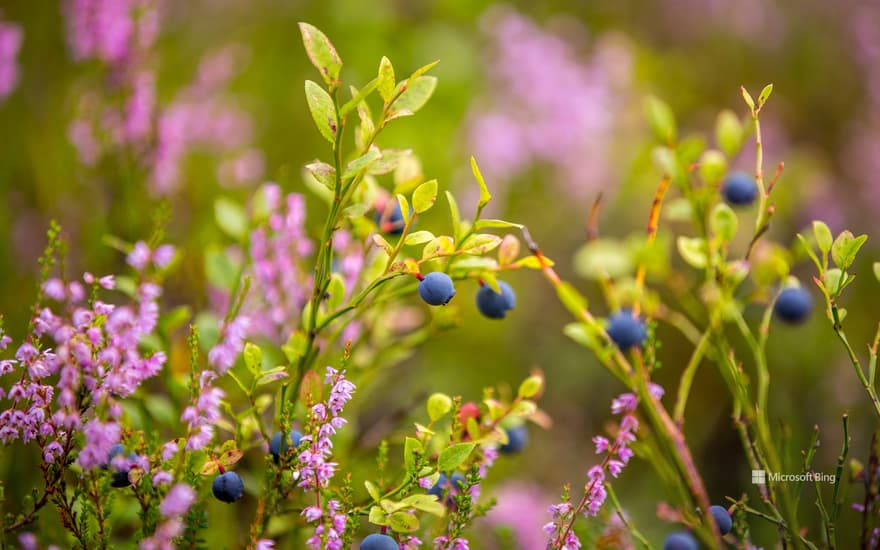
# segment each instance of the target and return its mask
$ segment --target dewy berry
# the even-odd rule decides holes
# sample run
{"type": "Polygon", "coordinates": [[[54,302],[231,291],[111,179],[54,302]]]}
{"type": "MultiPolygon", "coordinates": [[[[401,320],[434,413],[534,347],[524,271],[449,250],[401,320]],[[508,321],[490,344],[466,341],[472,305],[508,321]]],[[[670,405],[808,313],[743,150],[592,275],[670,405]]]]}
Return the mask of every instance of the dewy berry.
{"type": "Polygon", "coordinates": [[[711,505],[710,511],[719,530],[722,535],[725,535],[731,532],[732,528],[732,518],[726,509],[719,505],[711,505]]]}
{"type": "Polygon", "coordinates": [[[360,550],[399,550],[399,544],[391,537],[384,534],[373,533],[367,536],[360,544],[360,550]]]}
{"type": "Polygon", "coordinates": [[[392,235],[397,235],[402,234],[405,224],[400,205],[396,200],[390,199],[385,206],[377,209],[374,220],[380,230],[384,233],[392,235]]]}
{"type": "Polygon", "coordinates": [[[525,425],[522,425],[511,428],[505,430],[508,438],[508,442],[499,448],[500,452],[507,454],[512,454],[520,452],[524,448],[528,441],[528,432],[525,425]]]}
{"type": "MultiPolygon", "coordinates": [[[[128,486],[131,484],[129,478],[129,468],[137,457],[136,453],[129,453],[127,459],[127,466],[121,467],[114,467],[113,478],[110,485],[115,488],[123,488],[128,486]]],[[[108,456],[108,464],[112,466],[115,457],[120,456],[125,454],[125,450],[123,444],[115,444],[111,449],[108,456]]]]}
{"type": "Polygon", "coordinates": [[[744,172],[735,172],[728,175],[723,184],[723,194],[726,201],[730,204],[736,206],[746,206],[752,204],[758,195],[758,188],[754,179],[748,174],[744,172]]]}
{"type": "Polygon", "coordinates": [[[453,473],[450,480],[445,474],[441,473],[437,481],[427,492],[427,494],[437,496],[438,500],[443,498],[443,493],[446,492],[448,497],[451,497],[455,492],[459,492],[466,482],[465,477],[458,473],[453,473]]]}
{"type": "Polygon", "coordinates": [[[804,322],[809,316],[812,310],[813,302],[812,298],[809,292],[802,287],[790,287],[783,290],[779,295],[774,306],[774,313],[781,321],[791,324],[798,324],[804,322]]]}
{"type": "Polygon", "coordinates": [[[301,439],[303,436],[298,430],[290,430],[284,438],[281,431],[276,432],[270,440],[269,451],[276,463],[279,462],[280,457],[288,452],[289,449],[298,447],[301,439]]]}
{"type": "Polygon", "coordinates": [[[218,475],[214,480],[212,486],[212,490],[215,497],[222,502],[231,503],[235,502],[243,497],[244,485],[240,476],[236,472],[228,471],[218,475]]]}
{"type": "Polygon", "coordinates": [[[624,352],[634,346],[639,346],[643,344],[647,336],[647,332],[644,322],[638,316],[634,316],[630,310],[622,310],[609,318],[609,323],[607,329],[608,335],[617,346],[624,352]]]}
{"type": "Polygon", "coordinates": [[[698,545],[696,540],[690,533],[684,532],[679,532],[668,535],[664,542],[663,550],[698,550],[698,545]]]}
{"type": "Polygon", "coordinates": [[[436,306],[445,305],[453,298],[456,293],[452,279],[446,274],[441,272],[432,272],[422,278],[419,284],[418,289],[419,294],[424,301],[430,305],[436,306]]]}
{"type": "Polygon", "coordinates": [[[502,293],[498,293],[488,285],[482,284],[476,296],[476,303],[479,310],[483,315],[491,319],[503,319],[508,311],[514,308],[516,300],[515,294],[510,285],[502,281],[497,282],[502,293]]]}

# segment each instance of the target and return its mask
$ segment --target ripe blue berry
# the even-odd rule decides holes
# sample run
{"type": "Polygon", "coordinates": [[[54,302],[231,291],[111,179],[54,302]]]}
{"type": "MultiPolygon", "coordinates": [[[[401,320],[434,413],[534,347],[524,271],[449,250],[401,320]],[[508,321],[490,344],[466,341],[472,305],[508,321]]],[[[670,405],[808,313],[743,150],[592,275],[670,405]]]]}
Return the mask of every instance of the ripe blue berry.
{"type": "Polygon", "coordinates": [[[465,484],[465,479],[460,473],[454,473],[451,477],[451,481],[445,474],[441,473],[437,482],[426,493],[430,495],[435,495],[438,499],[442,499],[445,490],[450,497],[455,492],[459,492],[465,484]]]}
{"type": "Polygon", "coordinates": [[[434,306],[445,305],[452,299],[455,294],[455,290],[452,279],[446,274],[441,272],[431,272],[422,279],[418,286],[418,292],[422,299],[427,303],[434,306]]]}
{"type": "Polygon", "coordinates": [[[514,292],[510,285],[502,281],[497,282],[502,293],[497,293],[488,285],[482,285],[477,294],[476,299],[477,306],[480,312],[485,316],[492,319],[500,319],[504,318],[508,310],[514,309],[516,297],[514,292]]]}
{"type": "Polygon", "coordinates": [[[390,205],[385,206],[384,208],[378,209],[374,217],[374,221],[382,232],[392,235],[397,235],[402,233],[405,225],[400,204],[394,199],[393,207],[389,208],[390,205]],[[387,209],[391,211],[386,213],[387,209]]]}
{"type": "Polygon", "coordinates": [[[499,448],[500,452],[507,454],[511,454],[520,452],[524,448],[528,441],[528,432],[525,425],[521,425],[505,430],[508,438],[508,442],[499,448]]]}
{"type": "Polygon", "coordinates": [[[731,532],[732,528],[732,519],[729,513],[724,507],[717,505],[710,506],[710,511],[719,530],[722,535],[725,535],[731,532]]]}
{"type": "Polygon", "coordinates": [[[607,332],[612,341],[623,351],[625,351],[634,346],[639,346],[643,344],[647,336],[646,328],[644,323],[638,316],[634,316],[630,310],[623,310],[610,317],[607,332]]]}
{"type": "Polygon", "coordinates": [[[393,538],[387,535],[375,533],[367,536],[360,544],[360,550],[399,550],[399,545],[393,538]]]}
{"type": "Polygon", "coordinates": [[[663,550],[698,550],[697,540],[688,532],[678,532],[668,535],[664,542],[663,550]]]}
{"type": "Polygon", "coordinates": [[[752,204],[758,195],[758,188],[754,179],[748,174],[744,172],[735,172],[728,175],[723,184],[723,193],[726,201],[731,204],[737,206],[746,206],[752,204]]]}
{"type": "Polygon", "coordinates": [[[276,432],[270,440],[269,449],[271,455],[276,463],[279,462],[280,456],[287,454],[289,448],[294,448],[292,449],[298,448],[302,435],[298,430],[292,430],[287,433],[287,437],[283,437],[281,432],[276,432]]]}
{"type": "MultiPolygon", "coordinates": [[[[123,488],[128,486],[131,484],[128,476],[128,468],[120,469],[115,469],[111,483],[111,486],[115,488],[123,488]]],[[[111,449],[108,456],[107,464],[110,465],[115,457],[121,455],[125,455],[125,450],[122,444],[115,444],[111,449]]],[[[134,453],[129,453],[128,460],[131,464],[138,456],[134,453]]]]}
{"type": "Polygon", "coordinates": [[[774,307],[774,313],[781,321],[791,324],[797,324],[806,320],[809,316],[811,312],[813,303],[810,293],[805,289],[801,287],[790,287],[785,289],[779,294],[774,307]]]}
{"type": "Polygon", "coordinates": [[[212,486],[212,490],[215,497],[222,502],[231,503],[235,502],[243,497],[244,485],[240,476],[236,472],[228,471],[218,475],[214,480],[212,486]]]}

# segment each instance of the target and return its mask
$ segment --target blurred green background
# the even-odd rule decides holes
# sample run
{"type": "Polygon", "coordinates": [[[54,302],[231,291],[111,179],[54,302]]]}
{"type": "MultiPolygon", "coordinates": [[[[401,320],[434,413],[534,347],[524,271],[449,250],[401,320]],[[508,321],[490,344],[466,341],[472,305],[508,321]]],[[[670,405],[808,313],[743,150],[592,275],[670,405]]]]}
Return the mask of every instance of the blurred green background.
{"type": "MultiPolygon", "coordinates": [[[[456,192],[466,212],[472,212],[474,192],[467,157],[476,154],[496,196],[492,214],[525,223],[559,270],[600,303],[595,286],[574,276],[571,257],[584,240],[586,215],[598,191],[606,197],[599,224],[602,235],[621,236],[644,228],[657,177],[648,157],[650,140],[642,115],[642,98],[649,92],[665,99],[675,111],[683,134],[702,131],[710,139],[717,111],[728,107],[743,115],[740,84],[756,93],[768,81],[775,91],[764,113],[766,171],[783,159],[787,166],[775,192],[778,209],[770,235],[786,244],[815,217],[825,219],[835,232],[844,228],[871,235],[848,300],[850,337],[860,353],[873,334],[880,300],[871,271],[880,183],[880,5],[851,0],[833,3],[815,0],[721,2],[712,0],[491,2],[478,0],[360,1],[205,0],[166,3],[154,55],[159,105],[167,103],[191,80],[203,55],[229,44],[241,44],[246,59],[226,92],[253,121],[252,147],[264,155],[264,179],[279,181],[287,191],[303,190],[298,167],[328,152],[310,120],[302,92],[302,80],[318,78],[305,56],[295,22],[308,20],[331,37],[344,61],[343,80],[363,84],[372,77],[382,54],[391,58],[400,76],[436,58],[439,84],[432,100],[416,117],[393,125],[382,145],[411,147],[422,160],[425,174],[456,192]],[[505,78],[512,74],[540,100],[571,109],[574,139],[582,140],[583,150],[562,152],[539,120],[519,118],[519,142],[504,150],[506,131],[477,125],[486,113],[516,118],[533,107],[512,96],[505,78]],[[504,27],[513,21],[528,27],[527,39],[504,27]],[[531,160],[515,159],[528,148],[531,160]]],[[[24,26],[20,86],[0,107],[0,305],[12,336],[23,336],[48,220],[58,219],[70,241],[69,272],[113,273],[122,268],[123,256],[101,243],[107,233],[132,241],[150,235],[154,210],[163,200],[171,210],[166,239],[184,248],[183,264],[169,280],[168,304],[191,303],[197,309],[207,304],[201,252],[218,238],[211,204],[218,193],[245,200],[255,185],[223,186],[218,179],[216,154],[188,154],[181,184],[165,197],[156,196],[124,159],[103,160],[94,168],[83,167],[67,135],[82,89],[109,77],[96,62],[74,62],[69,53],[62,10],[56,2],[1,0],[3,18],[24,26]]],[[[549,384],[541,405],[555,421],[551,430],[532,429],[532,443],[521,457],[499,463],[490,476],[489,492],[517,479],[516,492],[532,495],[519,513],[540,527],[546,503],[555,501],[563,483],[581,484],[594,459],[590,439],[609,418],[609,400],[622,389],[585,351],[560,332],[568,317],[549,286],[531,271],[508,277],[518,294],[517,308],[503,324],[481,318],[470,302],[471,291],[462,291],[463,327],[437,338],[388,376],[380,396],[366,391],[357,405],[365,430],[389,403],[407,403],[412,393],[442,391],[476,400],[485,385],[518,383],[534,366],[544,369],[549,384]]],[[[803,328],[773,330],[771,337],[771,416],[791,430],[792,469],[815,424],[822,433],[815,469],[830,473],[841,444],[840,414],[850,412],[853,456],[864,460],[875,423],[851,368],[821,314],[803,328]]],[[[697,375],[686,428],[714,500],[752,491],[722,381],[710,364],[697,375]]],[[[642,530],[657,541],[669,529],[654,514],[663,497],[647,465],[636,464],[616,483],[622,502],[642,530]]],[[[691,348],[678,334],[661,325],[663,369],[657,379],[673,389],[691,348]]],[[[315,234],[324,206],[310,197],[308,223],[315,234]]],[[[0,461],[2,479],[12,480],[13,461],[10,454],[0,461]]],[[[840,533],[856,525],[857,513],[846,509],[840,533]]],[[[743,168],[754,164],[749,145],[736,161],[743,168]]],[[[444,223],[442,211],[426,219],[427,226],[444,223]]],[[[486,533],[482,548],[504,547],[486,533]]],[[[804,264],[796,271],[807,284],[812,270],[804,264]]]]}

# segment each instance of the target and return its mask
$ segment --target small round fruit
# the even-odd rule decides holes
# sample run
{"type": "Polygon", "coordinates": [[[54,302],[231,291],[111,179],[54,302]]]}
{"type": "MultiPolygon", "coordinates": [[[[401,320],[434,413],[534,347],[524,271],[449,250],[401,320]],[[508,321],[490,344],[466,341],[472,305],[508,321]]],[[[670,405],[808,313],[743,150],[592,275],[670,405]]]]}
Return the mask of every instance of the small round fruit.
{"type": "Polygon", "coordinates": [[[472,418],[479,422],[481,414],[479,406],[473,402],[467,402],[462,404],[459,410],[458,419],[465,427],[468,419],[472,418]]]}
{"type": "Polygon", "coordinates": [[[382,209],[378,209],[375,215],[374,220],[382,232],[392,235],[397,235],[402,233],[405,225],[400,204],[394,199],[391,211],[386,214],[387,206],[382,209]]]}
{"type": "Polygon", "coordinates": [[[731,532],[732,528],[732,518],[726,509],[719,505],[710,505],[710,511],[719,530],[722,535],[725,535],[731,532]]]}
{"type": "Polygon", "coordinates": [[[515,294],[510,285],[502,281],[497,282],[502,293],[497,293],[488,285],[482,285],[476,296],[476,303],[479,310],[483,315],[491,319],[503,319],[508,311],[514,308],[516,300],[515,294]]]}
{"type": "Polygon", "coordinates": [[[243,497],[244,489],[244,485],[240,476],[236,472],[228,471],[218,475],[214,480],[212,486],[212,490],[215,497],[222,502],[231,503],[235,502],[243,497]]]}
{"type": "Polygon", "coordinates": [[[510,454],[518,453],[524,448],[528,441],[528,432],[525,425],[521,425],[505,430],[508,438],[508,442],[500,447],[499,449],[501,453],[510,454]]]}
{"type": "Polygon", "coordinates": [[[754,179],[748,174],[744,172],[734,172],[727,176],[723,185],[723,194],[727,202],[736,206],[746,206],[752,204],[758,195],[758,188],[754,179]]]}
{"type": "Polygon", "coordinates": [[[612,341],[624,352],[634,346],[641,346],[644,342],[647,336],[646,328],[644,323],[638,316],[634,316],[630,310],[623,310],[610,317],[607,332],[612,341]]]}
{"type": "Polygon", "coordinates": [[[298,430],[292,430],[287,433],[287,437],[282,438],[282,433],[279,431],[274,434],[270,441],[269,448],[270,453],[276,463],[279,462],[280,456],[286,454],[289,448],[298,448],[302,435],[298,430]]]}
{"type": "MultiPolygon", "coordinates": [[[[136,453],[129,453],[128,457],[129,467],[115,469],[111,483],[111,486],[115,488],[123,488],[131,485],[128,473],[129,468],[137,457],[136,453]]],[[[125,454],[125,450],[123,444],[115,444],[111,449],[108,456],[108,465],[112,464],[114,458],[125,454]]]]}
{"type": "Polygon", "coordinates": [[[418,286],[418,292],[422,299],[428,304],[434,306],[445,305],[453,298],[456,293],[452,279],[446,274],[441,272],[432,272],[423,277],[418,286]]]}
{"type": "Polygon", "coordinates": [[[813,302],[811,295],[807,290],[801,287],[790,287],[783,290],[779,295],[774,306],[774,313],[781,321],[791,324],[798,324],[804,322],[809,316],[812,310],[813,302]]]}
{"type": "Polygon", "coordinates": [[[360,544],[360,550],[399,550],[399,544],[391,537],[384,534],[373,533],[367,536],[360,544]]]}
{"type": "Polygon", "coordinates": [[[450,480],[445,474],[441,473],[437,481],[427,492],[427,494],[436,496],[440,500],[443,496],[445,490],[450,497],[455,492],[459,492],[466,482],[464,477],[458,473],[453,473],[450,480]]]}
{"type": "Polygon", "coordinates": [[[669,535],[664,542],[663,550],[698,550],[697,540],[688,532],[677,532],[669,535]]]}

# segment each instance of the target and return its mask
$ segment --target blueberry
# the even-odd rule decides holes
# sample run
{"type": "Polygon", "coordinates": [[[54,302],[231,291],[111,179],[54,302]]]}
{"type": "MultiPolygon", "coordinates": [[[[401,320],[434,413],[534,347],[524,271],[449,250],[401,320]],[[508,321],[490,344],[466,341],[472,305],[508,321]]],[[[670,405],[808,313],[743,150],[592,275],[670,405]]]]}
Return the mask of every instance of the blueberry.
{"type": "Polygon", "coordinates": [[[242,498],[244,491],[244,485],[240,476],[236,472],[228,471],[218,475],[214,480],[212,486],[212,490],[215,497],[222,502],[232,503],[242,498]]]}
{"type": "Polygon", "coordinates": [[[521,425],[516,427],[505,430],[508,438],[508,442],[500,447],[500,452],[507,454],[511,454],[520,452],[524,448],[528,441],[528,432],[525,425],[521,425]]]}
{"type": "Polygon", "coordinates": [[[663,550],[698,550],[697,540],[688,532],[678,532],[668,535],[664,542],[663,550]]]}
{"type": "Polygon", "coordinates": [[[719,529],[721,534],[725,535],[731,532],[732,528],[732,519],[729,513],[724,507],[717,505],[710,506],[710,510],[715,522],[719,529]]]}
{"type": "Polygon", "coordinates": [[[754,179],[748,174],[744,172],[735,172],[728,175],[723,184],[723,193],[727,202],[736,206],[746,206],[752,204],[758,195],[758,188],[754,179]]]}
{"type": "Polygon", "coordinates": [[[374,221],[382,232],[392,235],[397,235],[402,233],[405,225],[400,205],[395,199],[390,212],[386,213],[388,209],[387,204],[384,208],[378,209],[374,217],[374,221]]]}
{"type": "Polygon", "coordinates": [[[455,294],[455,290],[452,280],[447,274],[440,272],[431,272],[422,279],[418,287],[418,291],[422,299],[427,303],[434,306],[445,305],[452,299],[455,294]]]}
{"type": "Polygon", "coordinates": [[[387,535],[374,533],[367,536],[360,544],[360,550],[399,550],[399,545],[393,538],[387,535]]]}
{"type": "Polygon", "coordinates": [[[630,310],[622,310],[610,318],[607,330],[609,337],[623,352],[634,346],[639,346],[643,344],[647,336],[646,328],[644,323],[638,316],[634,316],[630,310]]]}
{"type": "MultiPolygon", "coordinates": [[[[130,485],[128,474],[129,467],[121,469],[115,469],[111,482],[111,486],[115,488],[123,488],[130,485]]],[[[104,466],[105,468],[112,464],[114,457],[125,454],[125,450],[123,444],[116,444],[112,446],[108,456],[107,465],[104,466]]],[[[133,463],[137,456],[135,453],[129,453],[128,458],[128,462],[133,463]]]]}
{"type": "Polygon", "coordinates": [[[481,313],[485,316],[492,319],[501,319],[505,317],[507,311],[514,308],[516,299],[513,289],[505,282],[499,281],[498,283],[501,293],[497,293],[488,285],[482,285],[477,294],[476,299],[477,306],[481,313]]]}
{"type": "Polygon", "coordinates": [[[289,448],[298,448],[302,435],[298,430],[292,430],[287,433],[287,437],[282,439],[282,433],[279,431],[274,434],[270,441],[269,450],[275,462],[278,463],[281,455],[286,454],[289,448]]]}
{"type": "Polygon", "coordinates": [[[451,477],[451,482],[445,474],[441,473],[437,481],[427,492],[427,494],[436,496],[438,499],[442,499],[445,490],[447,493],[449,499],[454,491],[458,493],[465,484],[466,480],[460,473],[454,473],[451,477]]]}
{"type": "Polygon", "coordinates": [[[812,298],[808,291],[801,287],[790,287],[785,289],[779,294],[774,307],[774,313],[781,321],[791,324],[797,324],[806,320],[811,312],[813,303],[812,298]]]}

